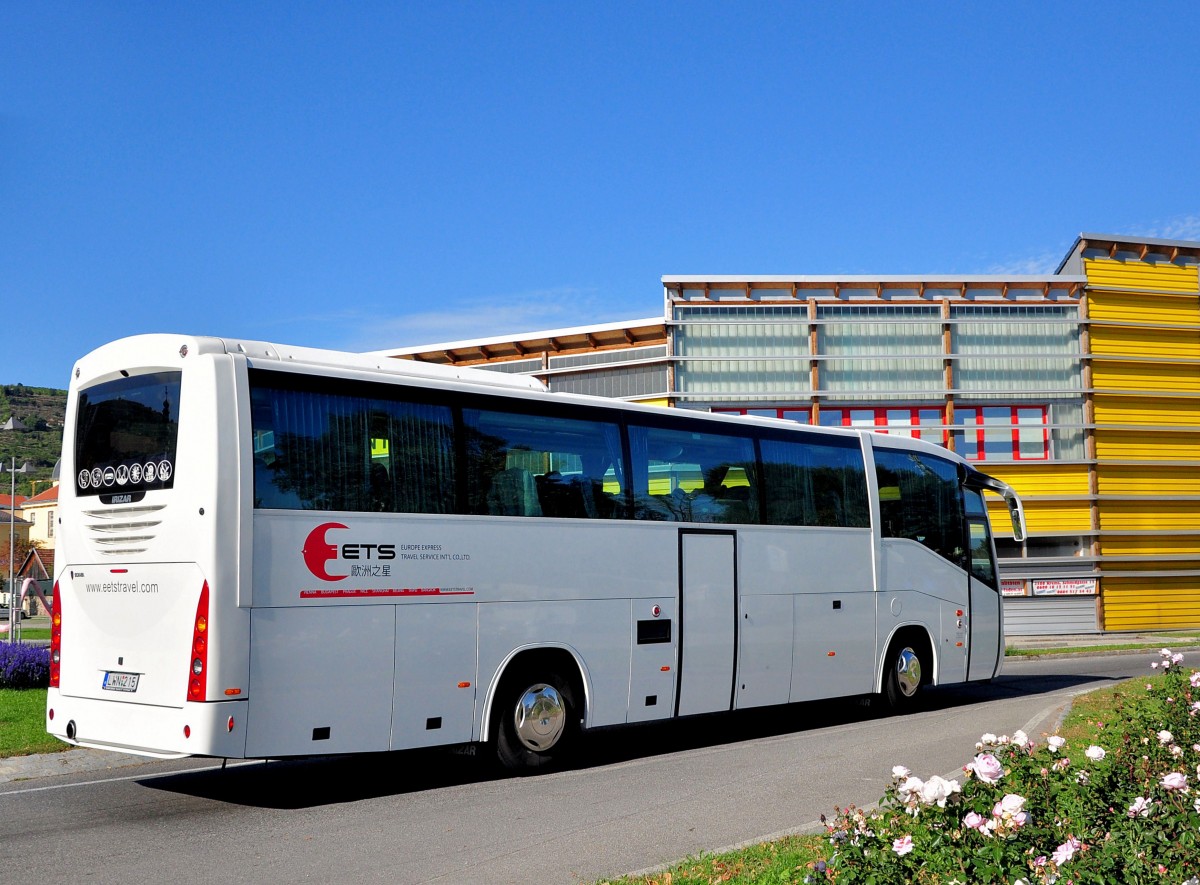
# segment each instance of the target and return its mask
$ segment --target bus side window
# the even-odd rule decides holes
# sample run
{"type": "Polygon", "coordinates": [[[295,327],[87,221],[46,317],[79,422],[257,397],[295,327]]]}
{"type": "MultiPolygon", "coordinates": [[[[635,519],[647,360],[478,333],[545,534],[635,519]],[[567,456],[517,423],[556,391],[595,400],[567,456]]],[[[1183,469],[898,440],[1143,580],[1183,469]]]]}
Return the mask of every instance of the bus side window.
{"type": "Polygon", "coordinates": [[[759,517],[754,443],[747,437],[676,429],[630,426],[629,431],[633,463],[635,502],[634,519],[722,524],[758,523],[759,517]]]}
{"type": "Polygon", "coordinates": [[[557,416],[463,409],[467,459],[467,512],[474,514],[568,518],[618,518],[623,514],[621,472],[616,467],[622,458],[619,425],[557,416]]]}
{"type": "Polygon", "coordinates": [[[995,590],[998,586],[995,563],[992,557],[992,542],[986,506],[981,493],[975,489],[967,488],[964,493],[969,534],[969,561],[971,574],[980,581],[995,590]]]}
{"type": "Polygon", "coordinates": [[[844,445],[835,445],[817,436],[808,439],[793,441],[761,440],[765,496],[765,522],[774,525],[858,527],[869,527],[869,509],[867,504],[865,468],[860,448],[844,445]]]}
{"type": "Polygon", "coordinates": [[[880,492],[880,510],[883,536],[905,538],[917,541],[962,569],[967,567],[963,527],[965,517],[957,470],[954,464],[944,459],[905,450],[893,450],[876,447],[874,454],[880,492]]]}

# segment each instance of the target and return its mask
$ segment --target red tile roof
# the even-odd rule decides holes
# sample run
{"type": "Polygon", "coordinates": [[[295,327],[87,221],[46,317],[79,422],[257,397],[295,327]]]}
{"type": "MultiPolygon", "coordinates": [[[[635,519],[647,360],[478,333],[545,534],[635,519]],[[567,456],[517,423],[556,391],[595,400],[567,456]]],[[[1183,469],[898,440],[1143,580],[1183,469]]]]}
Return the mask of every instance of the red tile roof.
{"type": "Polygon", "coordinates": [[[58,497],[58,486],[54,485],[31,498],[27,498],[22,506],[26,506],[32,504],[39,504],[57,501],[58,497]]]}

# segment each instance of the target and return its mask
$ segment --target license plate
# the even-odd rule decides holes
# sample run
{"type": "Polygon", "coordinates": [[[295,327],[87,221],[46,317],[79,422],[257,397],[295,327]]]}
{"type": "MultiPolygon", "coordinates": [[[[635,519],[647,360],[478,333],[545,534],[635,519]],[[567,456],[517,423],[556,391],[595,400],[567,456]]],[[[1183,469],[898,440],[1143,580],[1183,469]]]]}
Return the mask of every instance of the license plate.
{"type": "Polygon", "coordinates": [[[112,672],[106,672],[104,678],[102,685],[103,690],[130,692],[134,692],[137,690],[140,674],[134,673],[112,672]]]}

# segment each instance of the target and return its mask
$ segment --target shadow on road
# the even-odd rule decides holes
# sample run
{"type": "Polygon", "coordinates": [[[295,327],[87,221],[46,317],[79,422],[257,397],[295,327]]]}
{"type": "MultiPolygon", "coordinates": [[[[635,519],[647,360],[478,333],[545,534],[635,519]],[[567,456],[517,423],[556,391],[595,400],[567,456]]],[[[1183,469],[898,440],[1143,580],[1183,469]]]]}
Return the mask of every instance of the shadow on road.
{"type": "MultiPolygon", "coordinates": [[[[485,745],[476,755],[444,749],[276,760],[235,765],[223,770],[212,769],[151,777],[138,781],[142,786],[212,801],[254,807],[291,810],[418,793],[466,784],[501,780],[512,775],[497,770],[485,745]]],[[[880,703],[857,699],[836,699],[697,717],[663,723],[591,731],[583,737],[573,769],[592,768],[642,758],[754,740],[857,722],[889,715],[880,703]]],[[[1004,675],[993,681],[932,689],[923,693],[919,712],[954,709],[1014,697],[1049,693],[1121,680],[1093,675],[1051,674],[1034,676],[1004,675]]]]}

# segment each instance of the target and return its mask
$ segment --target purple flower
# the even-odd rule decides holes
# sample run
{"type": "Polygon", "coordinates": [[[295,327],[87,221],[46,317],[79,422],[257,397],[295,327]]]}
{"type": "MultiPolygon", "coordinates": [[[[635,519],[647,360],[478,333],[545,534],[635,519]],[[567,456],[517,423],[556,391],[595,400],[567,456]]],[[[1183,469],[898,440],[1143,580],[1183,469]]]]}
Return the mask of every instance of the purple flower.
{"type": "Polygon", "coordinates": [[[20,689],[39,688],[49,686],[49,648],[0,641],[0,687],[20,689]]]}

